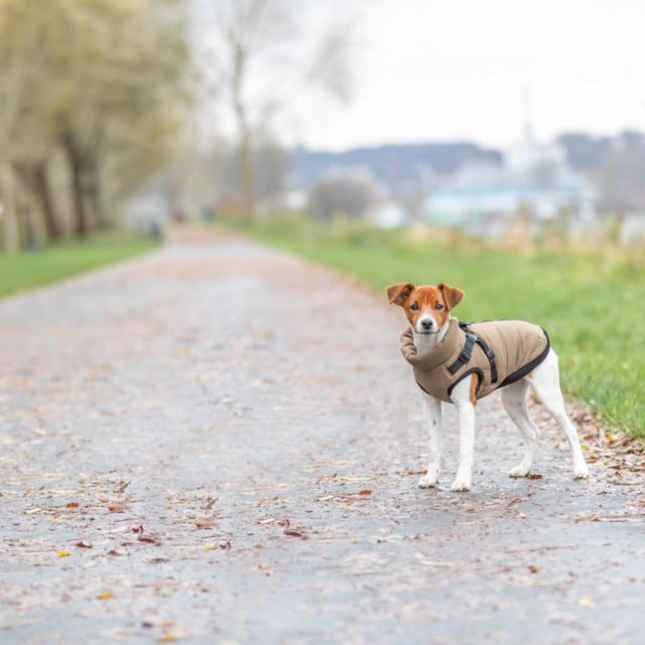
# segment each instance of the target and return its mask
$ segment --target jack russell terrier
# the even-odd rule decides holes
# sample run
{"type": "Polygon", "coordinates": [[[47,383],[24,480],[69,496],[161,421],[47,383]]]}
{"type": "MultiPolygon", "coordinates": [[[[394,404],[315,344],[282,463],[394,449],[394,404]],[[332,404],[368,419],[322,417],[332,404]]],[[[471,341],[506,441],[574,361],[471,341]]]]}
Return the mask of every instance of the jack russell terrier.
{"type": "Polygon", "coordinates": [[[576,429],[567,415],[560,387],[558,359],[544,330],[530,323],[518,321],[495,321],[464,324],[449,314],[463,299],[464,291],[443,283],[416,287],[411,283],[400,283],[387,287],[388,302],[403,307],[411,327],[401,336],[401,350],[406,360],[412,365],[415,378],[423,393],[424,408],[429,428],[429,461],[426,475],[419,480],[419,488],[435,487],[439,476],[442,442],[441,401],[455,403],[459,414],[460,440],[458,473],[450,489],[457,492],[467,491],[471,489],[475,427],[475,407],[477,400],[500,388],[503,405],[524,438],[525,450],[522,462],[508,473],[512,477],[527,477],[530,473],[540,432],[528,414],[527,394],[530,387],[563,430],[571,450],[575,479],[588,478],[588,468],[582,453],[576,429]]]}

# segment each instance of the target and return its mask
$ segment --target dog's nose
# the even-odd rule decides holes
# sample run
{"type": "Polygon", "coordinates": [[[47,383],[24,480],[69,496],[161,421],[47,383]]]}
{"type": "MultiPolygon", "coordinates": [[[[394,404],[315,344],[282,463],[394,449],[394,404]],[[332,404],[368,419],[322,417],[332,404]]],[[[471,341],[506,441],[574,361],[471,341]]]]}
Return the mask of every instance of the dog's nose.
{"type": "Polygon", "coordinates": [[[426,319],[421,321],[421,323],[422,329],[427,330],[431,330],[433,326],[433,321],[428,319],[426,319]]]}

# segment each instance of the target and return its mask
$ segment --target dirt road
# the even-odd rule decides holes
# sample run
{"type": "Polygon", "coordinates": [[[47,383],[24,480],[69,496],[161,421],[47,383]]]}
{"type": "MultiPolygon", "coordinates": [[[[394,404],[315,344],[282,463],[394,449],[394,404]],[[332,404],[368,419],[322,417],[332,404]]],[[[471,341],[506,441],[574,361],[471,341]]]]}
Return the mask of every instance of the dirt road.
{"type": "Polygon", "coordinates": [[[452,409],[446,415],[447,453],[445,473],[437,490],[417,490],[418,471],[424,467],[425,439],[419,395],[397,346],[403,320],[382,299],[327,270],[236,238],[177,242],[150,256],[0,303],[0,510],[3,530],[0,571],[0,643],[103,643],[108,642],[271,643],[641,643],[645,641],[645,482],[635,457],[601,452],[587,482],[573,482],[559,433],[546,427],[537,468],[543,479],[516,481],[505,475],[521,458],[519,439],[495,395],[479,405],[475,484],[471,494],[452,494],[448,488],[455,471],[456,420],[452,409]]]}

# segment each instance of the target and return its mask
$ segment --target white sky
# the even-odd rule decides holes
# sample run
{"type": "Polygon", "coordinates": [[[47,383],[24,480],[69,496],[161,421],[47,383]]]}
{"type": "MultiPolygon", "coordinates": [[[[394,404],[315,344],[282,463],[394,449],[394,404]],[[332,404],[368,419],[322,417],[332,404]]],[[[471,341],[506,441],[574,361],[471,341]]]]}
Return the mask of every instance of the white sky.
{"type": "Polygon", "coordinates": [[[417,142],[470,139],[489,145],[504,145],[520,138],[523,127],[523,87],[530,88],[534,130],[538,138],[548,138],[565,130],[609,134],[625,128],[645,129],[645,0],[344,0],[315,0],[329,9],[356,17],[354,56],[354,96],[350,105],[342,106],[310,97],[291,120],[293,137],[313,148],[332,149],[397,142],[417,142]]]}
{"type": "MultiPolygon", "coordinates": [[[[300,97],[280,121],[279,136],[285,144],[299,143],[318,149],[337,149],[365,145],[471,139],[485,145],[503,146],[522,137],[524,117],[523,87],[530,89],[532,121],[537,138],[546,139],[567,130],[610,135],[627,128],[645,130],[645,0],[290,0],[295,11],[307,16],[308,31],[300,45],[303,51],[331,21],[353,22],[353,99],[346,106],[322,98],[319,92],[300,97]]],[[[209,24],[216,0],[191,0],[204,33],[215,33],[209,24]]],[[[215,120],[227,131],[226,118],[223,114],[215,120]]]]}

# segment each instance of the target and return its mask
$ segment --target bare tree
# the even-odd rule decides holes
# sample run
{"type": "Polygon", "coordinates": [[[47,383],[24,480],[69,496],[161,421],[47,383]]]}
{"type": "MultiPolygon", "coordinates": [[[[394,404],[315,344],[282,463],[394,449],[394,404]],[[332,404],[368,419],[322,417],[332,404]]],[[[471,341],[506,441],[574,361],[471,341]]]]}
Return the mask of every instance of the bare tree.
{"type": "Polygon", "coordinates": [[[350,29],[346,26],[333,26],[306,52],[300,38],[305,31],[300,17],[307,6],[306,2],[295,3],[291,0],[214,0],[215,4],[218,46],[215,55],[214,73],[217,93],[226,103],[235,123],[237,148],[244,210],[247,217],[253,218],[256,198],[256,175],[254,165],[254,151],[258,146],[258,140],[278,115],[288,110],[296,98],[304,92],[316,87],[339,99],[347,99],[350,85],[347,62],[350,29]]]}

